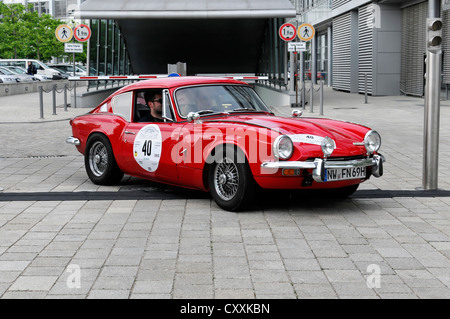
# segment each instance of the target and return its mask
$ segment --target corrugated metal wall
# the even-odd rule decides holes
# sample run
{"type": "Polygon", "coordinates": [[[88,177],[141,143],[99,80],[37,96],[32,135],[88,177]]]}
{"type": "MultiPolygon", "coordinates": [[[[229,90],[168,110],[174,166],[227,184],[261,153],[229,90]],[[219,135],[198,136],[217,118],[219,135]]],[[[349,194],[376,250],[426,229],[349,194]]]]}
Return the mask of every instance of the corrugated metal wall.
{"type": "Polygon", "coordinates": [[[351,90],[351,40],[352,36],[351,31],[351,17],[350,12],[347,13],[333,19],[332,39],[333,57],[332,61],[333,71],[333,87],[338,90],[349,91],[351,90]]]}
{"type": "Polygon", "coordinates": [[[352,0],[333,0],[332,3],[332,8],[333,10],[345,4],[350,2],[352,0]]]}
{"type": "Polygon", "coordinates": [[[367,88],[368,94],[373,94],[373,48],[373,28],[368,22],[372,15],[372,11],[368,9],[372,5],[370,4],[359,8],[358,19],[358,88],[358,92],[363,93],[365,92],[365,74],[367,74],[367,88]]]}
{"type": "Polygon", "coordinates": [[[425,37],[427,12],[428,5],[426,1],[422,3],[403,9],[402,16],[402,38],[401,71],[401,80],[400,87],[403,93],[413,95],[423,96],[424,92],[424,76],[425,70],[424,59],[426,52],[426,41],[425,37]]]}
{"type": "Polygon", "coordinates": [[[443,25],[443,43],[442,47],[444,56],[443,57],[443,82],[445,83],[449,83],[450,85],[450,10],[446,10],[448,11],[443,11],[442,16],[444,24],[443,25]]]}

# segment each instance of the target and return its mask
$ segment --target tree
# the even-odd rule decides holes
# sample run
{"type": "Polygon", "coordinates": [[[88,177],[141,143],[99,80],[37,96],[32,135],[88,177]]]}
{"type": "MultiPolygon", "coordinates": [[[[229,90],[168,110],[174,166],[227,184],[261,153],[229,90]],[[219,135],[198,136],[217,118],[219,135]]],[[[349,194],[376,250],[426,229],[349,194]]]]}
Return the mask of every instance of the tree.
{"type": "Polygon", "coordinates": [[[27,8],[21,4],[11,4],[7,5],[0,1],[0,58],[28,58],[47,61],[54,57],[58,57],[64,55],[64,45],[56,39],[55,32],[57,26],[63,23],[61,20],[56,20],[47,14],[39,15],[37,11],[32,11],[33,5],[29,4],[27,8]]]}

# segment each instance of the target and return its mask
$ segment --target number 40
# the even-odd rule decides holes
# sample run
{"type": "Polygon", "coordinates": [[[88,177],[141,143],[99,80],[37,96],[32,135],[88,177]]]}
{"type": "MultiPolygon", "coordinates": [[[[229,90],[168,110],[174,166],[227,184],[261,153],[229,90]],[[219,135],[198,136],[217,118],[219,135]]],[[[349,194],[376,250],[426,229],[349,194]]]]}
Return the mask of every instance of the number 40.
{"type": "Polygon", "coordinates": [[[145,140],[142,149],[143,154],[149,156],[151,155],[152,141],[150,140],[145,140]]]}

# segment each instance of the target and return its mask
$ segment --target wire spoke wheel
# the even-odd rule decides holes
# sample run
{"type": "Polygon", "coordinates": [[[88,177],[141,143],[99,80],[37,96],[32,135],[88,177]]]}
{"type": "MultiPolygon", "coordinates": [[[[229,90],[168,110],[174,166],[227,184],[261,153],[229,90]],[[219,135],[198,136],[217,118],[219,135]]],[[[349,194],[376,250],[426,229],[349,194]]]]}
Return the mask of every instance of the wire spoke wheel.
{"type": "Polygon", "coordinates": [[[216,165],[214,172],[214,186],[216,190],[219,197],[224,200],[231,200],[237,194],[239,185],[239,174],[238,169],[234,161],[228,158],[224,158],[221,162],[216,165]]]}
{"type": "Polygon", "coordinates": [[[215,161],[209,166],[208,181],[211,195],[217,205],[226,210],[231,211],[241,211],[251,204],[254,198],[255,192],[255,183],[248,163],[242,151],[231,146],[218,151],[215,161]]]}
{"type": "Polygon", "coordinates": [[[107,150],[104,144],[99,141],[96,141],[90,149],[89,154],[89,165],[92,172],[95,176],[99,177],[101,176],[107,171],[108,167],[108,155],[107,150]]]}
{"type": "Polygon", "coordinates": [[[109,140],[106,136],[99,134],[93,134],[88,140],[86,145],[85,160],[85,166],[87,174],[92,182],[99,185],[112,185],[120,181],[124,175],[118,166],[109,140]]]}

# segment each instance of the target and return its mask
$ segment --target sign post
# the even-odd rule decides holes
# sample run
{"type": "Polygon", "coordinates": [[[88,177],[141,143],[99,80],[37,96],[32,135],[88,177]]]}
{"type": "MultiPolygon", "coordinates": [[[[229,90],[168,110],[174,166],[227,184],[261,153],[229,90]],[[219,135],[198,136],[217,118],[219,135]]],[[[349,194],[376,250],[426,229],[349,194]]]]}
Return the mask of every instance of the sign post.
{"type": "MultiPolygon", "coordinates": [[[[305,50],[301,51],[301,68],[302,90],[302,104],[303,110],[305,107],[305,101],[306,97],[305,86],[305,69],[304,64],[305,58],[304,51],[306,51],[306,42],[307,42],[313,39],[315,35],[315,29],[311,24],[307,23],[302,23],[299,27],[297,31],[297,36],[302,40],[305,45],[305,50]]],[[[312,101],[310,101],[310,104],[312,104],[312,101]]]]}
{"type": "MultiPolygon", "coordinates": [[[[297,68],[297,50],[291,50],[291,43],[289,42],[295,39],[297,35],[297,29],[295,25],[291,23],[284,23],[279,29],[279,34],[280,38],[288,43],[288,50],[291,55],[290,62],[291,60],[290,73],[290,82],[291,80],[290,88],[290,92],[294,92],[294,91],[298,92],[297,87],[297,76],[296,72],[297,68]]],[[[296,98],[296,104],[298,104],[298,100],[297,93],[296,98]]]]}
{"type": "MultiPolygon", "coordinates": [[[[55,31],[55,35],[59,41],[65,43],[65,53],[73,53],[73,76],[75,76],[76,69],[75,62],[75,53],[83,53],[83,44],[75,43],[75,39],[80,42],[88,41],[91,35],[91,30],[88,25],[83,24],[77,25],[73,30],[69,25],[63,24],[57,27],[55,31]],[[72,39],[73,37],[73,43],[67,43],[72,39]]],[[[74,88],[74,108],[76,108],[76,96],[77,98],[76,89],[76,82],[74,88]]]]}
{"type": "Polygon", "coordinates": [[[424,141],[422,186],[424,190],[438,190],[439,138],[440,114],[441,63],[442,55],[442,50],[441,46],[442,40],[442,28],[443,24],[440,18],[441,0],[428,0],[428,18],[426,24],[426,46],[427,50],[426,65],[425,100],[424,111],[424,141]]]}

